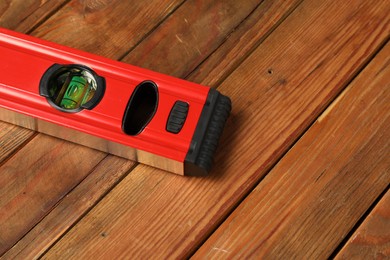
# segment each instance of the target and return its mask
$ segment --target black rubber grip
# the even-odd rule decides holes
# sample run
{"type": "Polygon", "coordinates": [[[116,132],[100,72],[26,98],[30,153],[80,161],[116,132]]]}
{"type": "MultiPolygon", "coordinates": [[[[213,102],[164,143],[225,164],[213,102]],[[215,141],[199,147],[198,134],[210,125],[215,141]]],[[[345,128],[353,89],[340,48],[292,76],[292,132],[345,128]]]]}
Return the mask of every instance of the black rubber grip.
{"type": "Polygon", "coordinates": [[[181,101],[176,101],[171,111],[167,121],[166,130],[169,132],[174,133],[176,134],[180,132],[186,120],[186,118],[188,114],[189,107],[188,103],[181,101]]]}
{"type": "Polygon", "coordinates": [[[231,100],[214,89],[210,89],[206,103],[203,109],[199,120],[188,152],[185,160],[184,169],[184,174],[191,176],[204,176],[208,174],[212,167],[214,154],[217,148],[219,140],[224,128],[227,119],[231,110],[231,100]]]}

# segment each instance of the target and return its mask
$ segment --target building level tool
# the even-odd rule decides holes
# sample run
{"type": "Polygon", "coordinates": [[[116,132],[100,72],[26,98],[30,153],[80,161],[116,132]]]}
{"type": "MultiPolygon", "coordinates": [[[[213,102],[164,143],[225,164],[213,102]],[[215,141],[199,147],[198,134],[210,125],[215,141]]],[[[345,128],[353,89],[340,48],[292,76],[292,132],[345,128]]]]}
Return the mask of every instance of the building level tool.
{"type": "Polygon", "coordinates": [[[119,156],[183,175],[206,175],[210,170],[218,142],[231,108],[230,99],[211,88],[127,64],[102,57],[26,35],[0,28],[0,120],[15,124],[119,156]]]}

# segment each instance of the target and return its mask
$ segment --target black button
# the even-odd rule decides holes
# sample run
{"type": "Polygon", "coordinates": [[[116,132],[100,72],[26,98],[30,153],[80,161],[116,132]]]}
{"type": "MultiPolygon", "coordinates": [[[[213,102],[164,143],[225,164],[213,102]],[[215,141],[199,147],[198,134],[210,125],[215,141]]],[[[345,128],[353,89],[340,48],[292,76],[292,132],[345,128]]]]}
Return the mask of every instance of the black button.
{"type": "Polygon", "coordinates": [[[181,101],[176,101],[170,113],[167,124],[166,129],[169,132],[174,133],[176,134],[180,132],[185,122],[188,113],[189,107],[188,103],[181,101]]]}

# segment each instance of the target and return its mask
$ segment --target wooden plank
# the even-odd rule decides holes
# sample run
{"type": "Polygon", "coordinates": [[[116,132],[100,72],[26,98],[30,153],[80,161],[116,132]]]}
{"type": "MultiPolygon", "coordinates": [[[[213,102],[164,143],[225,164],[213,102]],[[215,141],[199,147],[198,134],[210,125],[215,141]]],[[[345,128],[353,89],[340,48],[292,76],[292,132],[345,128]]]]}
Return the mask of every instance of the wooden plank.
{"type": "Polygon", "coordinates": [[[15,243],[38,222],[51,210],[53,206],[84,178],[106,155],[85,147],[80,147],[74,144],[70,144],[54,138],[42,135],[38,135],[14,156],[0,167],[1,176],[0,181],[0,224],[0,256],[15,243]]]}
{"type": "Polygon", "coordinates": [[[348,241],[341,251],[337,254],[336,259],[383,259],[390,258],[390,192],[388,191],[369,215],[348,241]]]}
{"type": "MultiPolygon", "coordinates": [[[[1,199],[5,203],[0,205],[2,213],[0,220],[2,224],[0,243],[0,255],[10,248],[14,244],[42,219],[45,215],[49,213],[58,201],[88,175],[95,166],[104,158],[105,154],[88,148],[65,142],[39,134],[26,146],[0,168],[11,173],[18,172],[14,177],[15,185],[8,184],[8,174],[0,174],[0,189],[1,199]],[[70,171],[67,161],[73,162],[76,158],[81,158],[88,163],[75,171],[70,171]],[[25,164],[21,165],[18,161],[31,160],[35,158],[34,164],[39,166],[30,168],[24,168],[25,164]],[[52,187],[53,181],[57,181],[56,188],[53,192],[48,192],[47,187],[52,187]],[[52,160],[51,164],[47,166],[47,158],[55,158],[61,154],[61,159],[52,160]],[[19,193],[27,188],[29,196],[19,193]],[[62,181],[65,173],[67,179],[73,181],[62,181]],[[30,212],[26,211],[27,206],[33,208],[30,212]],[[40,140],[44,140],[45,144],[39,144],[40,140]],[[26,156],[32,158],[25,158],[18,154],[26,156]],[[36,159],[35,155],[42,155],[36,159]],[[30,185],[37,183],[34,187],[30,185]]],[[[91,32],[89,39],[94,40],[93,44],[84,45],[84,50],[97,53],[101,50],[108,58],[117,58],[120,53],[125,52],[137,42],[133,39],[140,39],[152,28],[158,24],[179,5],[181,1],[156,1],[143,4],[139,3],[135,4],[130,7],[128,2],[119,2],[114,5],[108,3],[101,2],[102,5],[93,5],[93,1],[85,2],[92,5],[80,5],[79,1],[72,1],[68,4],[36,30],[33,35],[57,42],[65,41],[71,41],[70,47],[79,47],[87,38],[80,34],[91,32]],[[104,23],[100,28],[107,30],[104,49],[97,41],[102,41],[96,28],[96,24],[104,23]],[[114,19],[118,16],[128,18],[131,14],[132,20],[128,23],[114,19]],[[115,21],[119,23],[115,26],[118,31],[108,30],[109,24],[115,21]],[[148,26],[144,26],[144,15],[148,15],[148,26]],[[127,41],[130,37],[135,41],[127,41]],[[111,48],[112,56],[108,53],[111,48]],[[77,29],[82,25],[84,29],[77,29]],[[70,30],[74,27],[78,30],[70,30]],[[125,15],[123,10],[127,10],[125,15]],[[77,20],[77,24],[72,22],[77,20]],[[108,44],[112,40],[113,44],[108,44]]],[[[98,198],[106,192],[102,189],[99,194],[95,194],[93,198],[98,198]]],[[[7,135],[13,136],[14,131],[8,131],[7,135]]]]}
{"type": "MultiPolygon", "coordinates": [[[[191,0],[186,2],[183,6],[150,36],[141,43],[128,55],[122,60],[131,64],[141,64],[142,67],[179,77],[184,77],[197,67],[207,57],[217,49],[225,40],[232,30],[238,26],[262,1],[257,0],[235,1],[227,1],[223,0],[213,1],[201,1],[191,0]]],[[[285,8],[278,10],[282,13],[290,6],[292,1],[286,1],[285,8]]]]}
{"type": "MultiPolygon", "coordinates": [[[[148,42],[166,37],[166,32],[170,32],[174,35],[180,32],[186,35],[195,35],[193,44],[202,44],[204,37],[207,37],[209,43],[215,46],[223,42],[227,36],[240,22],[238,18],[244,19],[252,10],[255,6],[252,1],[247,4],[239,3],[246,7],[239,11],[240,16],[231,16],[230,14],[236,11],[237,7],[234,1],[215,2],[213,7],[208,3],[200,3],[196,4],[190,0],[188,5],[187,2],[177,10],[167,22],[165,22],[142,43],[140,48],[135,48],[127,57],[137,56],[140,59],[130,58],[132,63],[136,65],[143,66],[144,58],[152,58],[155,54],[150,52],[147,57],[143,54],[145,49],[141,46],[149,46],[148,42]],[[214,24],[215,28],[225,28],[217,33],[203,35],[197,28],[188,27],[186,31],[180,31],[183,29],[175,23],[180,23],[184,18],[189,21],[193,21],[197,18],[203,22],[199,8],[208,20],[216,20],[220,22],[214,24]],[[226,9],[227,6],[232,9],[226,9]],[[221,11],[217,11],[219,7],[221,11]]],[[[85,206],[78,205],[75,209],[71,201],[65,199],[59,203],[60,210],[55,209],[27,235],[8,252],[4,256],[12,258],[16,256],[23,257],[36,257],[47,249],[54,242],[87,211],[92,205],[88,199],[85,206]],[[69,212],[73,212],[72,218],[63,219],[58,216],[64,207],[69,212]]],[[[91,178],[89,182],[83,181],[76,189],[89,191],[82,197],[88,197],[98,198],[105,188],[99,189],[99,185],[93,189],[88,189],[84,188],[97,177],[92,174],[85,179],[91,178]]],[[[167,49],[177,45],[179,50],[181,43],[177,40],[174,42],[165,41],[164,44],[167,49]]],[[[176,61],[176,65],[186,67],[190,61],[188,57],[185,57],[179,61],[176,61]]],[[[119,172],[129,162],[124,162],[122,166],[119,163],[111,166],[113,172],[116,168],[119,172]]],[[[290,6],[286,5],[278,12],[286,12],[295,5],[295,1],[290,1],[290,6]]],[[[272,23],[277,23],[277,19],[280,15],[275,13],[264,18],[272,20],[272,23]]],[[[203,59],[207,57],[212,50],[205,49],[200,56],[203,59]]],[[[152,69],[159,70],[158,62],[152,69]]],[[[73,190],[68,196],[73,196],[73,190]]],[[[199,65],[192,63],[192,67],[199,65]]],[[[107,158],[102,163],[106,163],[107,158]]],[[[122,175],[116,177],[120,179],[122,175]]],[[[172,56],[168,58],[172,60],[172,56]]],[[[107,165],[111,164],[107,161],[107,165]]]]}
{"type": "Polygon", "coordinates": [[[20,127],[9,124],[0,121],[0,165],[12,154],[14,153],[29,140],[34,137],[34,132],[25,128],[20,127]]]}
{"type": "Polygon", "coordinates": [[[76,186],[72,192],[64,198],[61,201],[50,213],[50,217],[46,217],[28,233],[19,242],[2,256],[6,259],[32,259],[36,256],[41,254],[63,233],[74,223],[78,221],[93,205],[108,193],[112,187],[128,173],[135,164],[130,161],[110,155],[103,160],[96,167],[83,181],[81,185],[76,186]]]}
{"type": "Polygon", "coordinates": [[[231,210],[314,120],[324,108],[371,57],[389,34],[389,8],[385,1],[370,3],[363,1],[344,3],[328,1],[304,1],[256,50],[247,60],[224,81],[219,90],[233,98],[233,114],[228,123],[216,162],[216,168],[209,178],[182,178],[140,165],[120,183],[46,254],[46,258],[65,257],[119,257],[123,256],[163,258],[170,257],[182,258],[191,254],[231,210]],[[131,196],[126,195],[131,190],[131,196]]]}
{"type": "Polygon", "coordinates": [[[390,63],[390,45],[387,45],[359,76],[321,116],[310,129],[281,161],[243,202],[200,249],[194,258],[239,256],[245,258],[303,258],[320,259],[329,257],[349,231],[390,182],[390,159],[388,153],[390,146],[390,63]]]}
{"type": "Polygon", "coordinates": [[[12,0],[8,1],[0,1],[0,23],[1,27],[19,31],[24,33],[29,31],[49,16],[53,12],[59,8],[65,3],[69,0],[52,1],[44,0],[12,0]]]}
{"type": "Polygon", "coordinates": [[[140,41],[163,20],[179,7],[185,0],[163,1],[159,0],[145,1],[111,1],[107,0],[97,1],[93,0],[79,1],[73,0],[66,5],[43,24],[33,31],[33,35],[37,37],[97,54],[114,59],[119,59],[140,41]]]}
{"type": "Polygon", "coordinates": [[[301,0],[296,1],[263,1],[245,21],[234,31],[229,36],[224,44],[211,54],[211,56],[191,73],[188,78],[190,81],[201,82],[206,85],[213,86],[218,86],[233,70],[237,68],[239,64],[243,62],[254,49],[263,42],[284,19],[303,1],[301,0]]]}

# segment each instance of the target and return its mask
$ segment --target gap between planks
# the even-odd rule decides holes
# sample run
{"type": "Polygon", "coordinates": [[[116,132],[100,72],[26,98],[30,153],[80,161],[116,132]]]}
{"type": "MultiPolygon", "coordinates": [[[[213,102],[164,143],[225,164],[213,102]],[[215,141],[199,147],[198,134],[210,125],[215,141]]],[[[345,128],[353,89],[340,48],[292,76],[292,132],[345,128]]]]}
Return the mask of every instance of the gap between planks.
{"type": "Polygon", "coordinates": [[[33,132],[30,137],[29,137],[25,140],[18,146],[8,155],[7,156],[4,160],[0,162],[0,168],[3,165],[19,152],[24,147],[34,139],[38,134],[37,132],[31,131],[33,132]]]}
{"type": "MultiPolygon", "coordinates": [[[[220,227],[229,217],[240,205],[257,187],[268,175],[275,167],[290,151],[302,138],[310,129],[315,124],[322,121],[322,119],[326,117],[344,96],[348,89],[348,87],[371,62],[380,52],[386,45],[390,40],[386,39],[379,45],[377,50],[372,53],[371,57],[368,58],[366,62],[361,65],[361,66],[351,78],[340,90],[338,94],[336,94],[334,98],[330,100],[320,113],[317,119],[312,121],[312,123],[306,127],[298,137],[286,149],[278,158],[269,168],[265,173],[248,191],[232,208],[219,222],[216,226],[210,233],[193,252],[191,252],[190,257],[194,256],[197,250],[202,247],[207,240],[212,236],[214,232],[220,228],[220,227]]],[[[347,237],[334,252],[330,258],[333,258],[339,251],[342,247],[343,244],[347,242],[347,237]]],[[[379,196],[379,200],[374,202],[368,210],[367,213],[369,213],[376,204],[385,193],[385,192],[379,196]]],[[[354,229],[358,229],[357,225],[354,229]]],[[[362,221],[366,215],[364,215],[362,221]]]]}
{"type": "MultiPolygon", "coordinates": [[[[122,175],[117,179],[115,179],[114,183],[105,191],[101,195],[97,200],[93,202],[90,207],[81,214],[78,217],[67,229],[68,230],[72,229],[82,218],[86,215],[99,203],[103,200],[105,196],[111,192],[125,177],[133,171],[133,169],[139,164],[134,162],[134,164],[122,175]]],[[[43,256],[55,245],[57,240],[58,241],[60,240],[67,234],[67,230],[58,236],[58,238],[45,249],[41,252],[39,258],[43,256]]],[[[101,160],[91,173],[93,173],[94,170],[99,167],[99,165],[109,156],[107,156],[101,160]]],[[[71,190],[67,193],[69,194],[74,190],[78,188],[81,182],[71,190]]],[[[90,175],[89,173],[83,180],[87,179],[90,175]]],[[[55,206],[52,210],[56,210],[55,206]]],[[[38,222],[34,227],[40,223],[38,222]]],[[[51,213],[49,211],[49,213],[47,215],[51,213]]]]}
{"type": "MultiPolygon", "coordinates": [[[[56,13],[68,4],[71,0],[64,0],[64,2],[51,10],[48,14],[44,15],[43,19],[37,21],[36,25],[35,23],[30,29],[29,23],[31,22],[30,19],[31,16],[28,17],[20,23],[16,29],[16,30],[21,32],[25,32],[25,34],[29,34],[33,33],[33,31],[41,25],[53,15],[56,13]]],[[[54,1],[49,1],[45,3],[48,4],[52,4],[53,2],[54,1]]],[[[39,14],[41,13],[37,14],[34,15],[38,16],[41,15],[39,14]]]]}
{"type": "Polygon", "coordinates": [[[157,30],[166,20],[182,6],[187,0],[185,0],[178,5],[162,20],[158,23],[147,33],[132,47],[128,50],[121,56],[117,59],[120,61],[124,61],[122,60],[124,59],[145,40],[157,30]]]}
{"type": "MultiPolygon", "coordinates": [[[[204,248],[201,248],[200,253],[196,252],[195,257],[205,257],[208,252],[207,257],[219,256],[224,257],[229,257],[232,250],[237,254],[240,253],[244,255],[250,250],[257,251],[261,246],[262,251],[257,253],[262,253],[266,254],[273,250],[272,245],[273,247],[275,243],[282,242],[274,238],[272,242],[266,246],[264,245],[268,239],[270,239],[279,228],[288,231],[286,228],[286,219],[293,218],[292,216],[294,211],[297,207],[298,202],[296,200],[288,201],[294,204],[285,208],[279,208],[281,202],[275,205],[273,205],[274,210],[283,211],[286,216],[281,215],[276,217],[276,221],[271,221],[279,223],[275,223],[270,227],[264,227],[264,235],[261,234],[263,230],[259,230],[259,227],[263,222],[265,226],[266,224],[267,215],[268,217],[273,216],[270,210],[265,209],[264,205],[269,205],[270,208],[272,204],[264,204],[268,201],[275,198],[275,196],[268,195],[272,192],[269,191],[277,188],[282,189],[286,182],[290,182],[296,177],[285,177],[287,180],[278,182],[277,179],[283,177],[282,173],[284,172],[288,176],[293,176],[294,170],[298,171],[304,171],[308,172],[306,178],[309,178],[309,172],[313,172],[315,168],[295,167],[295,164],[300,164],[311,162],[310,160],[305,161],[301,157],[297,157],[298,154],[303,154],[302,157],[309,157],[311,156],[304,152],[308,151],[312,151],[311,146],[314,143],[318,143],[318,140],[314,139],[315,138],[315,134],[319,134],[324,141],[329,137],[323,134],[323,129],[329,129],[329,123],[321,126],[321,122],[317,120],[317,124],[310,129],[305,136],[300,139],[302,140],[296,144],[297,149],[291,148],[290,153],[283,157],[280,164],[273,168],[272,175],[268,178],[266,182],[259,185],[256,188],[250,196],[248,196],[245,203],[240,204],[239,208],[237,208],[235,212],[229,216],[228,221],[225,221],[218,231],[214,232],[211,239],[206,242],[207,245],[203,244],[204,248]],[[250,237],[253,233],[246,235],[244,242],[248,242],[248,244],[253,244],[248,246],[240,244],[238,241],[233,239],[233,237],[240,237],[240,234],[245,237],[245,233],[244,226],[242,223],[245,223],[246,230],[248,230],[248,227],[253,225],[256,229],[260,235],[254,237],[250,237]],[[212,255],[214,249],[222,249],[224,250],[221,254],[217,255],[212,255]],[[254,209],[252,213],[250,207],[252,205],[259,205],[259,208],[254,209]],[[264,213],[260,213],[261,209],[264,208],[264,212],[268,212],[268,214],[264,213]],[[294,169],[292,172],[288,172],[290,166],[294,169]],[[295,161],[294,165],[288,164],[292,161],[295,161]],[[259,213],[253,213],[255,211],[259,213]],[[289,175],[286,173],[291,173],[289,175]],[[225,250],[227,248],[230,250],[225,250]]],[[[384,45],[378,52],[375,56],[373,62],[367,65],[365,70],[353,81],[349,84],[348,88],[343,91],[345,98],[349,98],[348,100],[344,99],[342,105],[345,107],[351,103],[353,104],[355,100],[351,93],[355,94],[358,93],[358,100],[362,100],[360,104],[365,104],[366,99],[369,99],[370,111],[375,111],[376,118],[377,122],[382,114],[381,115],[379,108],[382,108],[382,112],[386,106],[383,97],[380,103],[382,105],[376,107],[372,107],[371,103],[376,103],[378,95],[373,97],[373,95],[365,94],[360,94],[358,90],[362,89],[366,82],[371,83],[371,79],[374,78],[376,79],[377,75],[386,67],[386,55],[389,52],[390,46],[384,45]],[[368,76],[368,80],[363,79],[368,76]]],[[[390,75],[387,68],[387,75],[381,75],[378,79],[371,87],[374,93],[384,93],[383,90],[380,92],[382,86],[387,87],[382,83],[386,82],[385,77],[390,75]]],[[[339,124],[345,124],[341,117],[337,118],[337,111],[332,111],[336,106],[338,110],[344,110],[337,105],[328,107],[331,111],[325,112],[330,115],[333,115],[333,119],[332,123],[337,122],[342,122],[339,124]]],[[[377,197],[379,194],[379,199],[384,193],[382,188],[386,191],[388,187],[384,186],[378,191],[377,195],[371,193],[371,195],[375,196],[367,207],[363,210],[362,214],[367,211],[366,209],[369,208],[368,213],[375,203],[375,200],[379,201],[377,197]]],[[[280,250],[284,249],[284,253],[288,252],[300,254],[300,256],[295,255],[294,257],[302,258],[305,253],[307,249],[300,248],[300,252],[294,251],[293,247],[290,252],[286,248],[286,243],[282,243],[282,247],[278,249],[280,250]]],[[[294,237],[296,242],[302,239],[302,235],[310,237],[310,233],[304,231],[308,231],[307,229],[301,230],[298,228],[300,235],[296,237],[294,237]]],[[[354,129],[359,129],[364,127],[367,123],[357,123],[354,129]]],[[[357,158],[355,158],[355,154],[360,152],[360,148],[355,150],[350,160],[360,160],[357,158]]],[[[282,192],[278,194],[280,197],[285,196],[291,196],[294,194],[290,192],[284,193],[282,192]]],[[[309,193],[305,194],[305,197],[315,196],[314,188],[312,187],[313,193],[309,193]]],[[[359,217],[355,218],[357,222],[353,222],[351,228],[355,225],[359,225],[359,217]]],[[[294,240],[290,232],[285,240],[289,239],[294,240]]],[[[296,221],[292,221],[295,227],[304,223],[296,223],[296,221]]],[[[351,172],[351,169],[345,169],[345,167],[340,168],[346,172],[351,172]]],[[[314,182],[317,182],[321,178],[323,173],[322,172],[314,182]]],[[[326,162],[321,162],[321,165],[327,165],[328,158],[325,158],[326,162]]],[[[278,234],[279,237],[287,234],[280,231],[278,234]]],[[[385,165],[382,169],[386,172],[389,178],[388,172],[385,165]]],[[[377,131],[371,130],[367,132],[371,132],[375,136],[377,131]]],[[[303,174],[301,177],[298,173],[297,178],[302,181],[303,174]]],[[[385,121],[381,120],[381,126],[386,125],[385,121]]],[[[360,106],[356,105],[358,108],[354,107],[354,114],[360,106]]],[[[338,132],[339,128],[332,129],[333,125],[330,129],[338,132]]],[[[382,178],[382,181],[378,184],[383,184],[386,180],[382,178]]],[[[376,142],[378,140],[381,135],[375,137],[376,142]]],[[[361,145],[365,147],[366,143],[362,141],[361,145]]],[[[287,256],[278,255],[278,259],[279,257],[285,258],[287,256]]],[[[379,179],[381,175],[379,171],[377,175],[379,179]]],[[[384,132],[384,128],[382,127],[380,132],[384,132]]],[[[304,218],[303,221],[306,222],[308,218],[304,218]]],[[[346,233],[350,233],[351,231],[347,229],[346,233]]],[[[289,255],[288,259],[294,256],[293,255],[289,255]]],[[[322,194],[320,197],[325,199],[327,196],[322,197],[322,194]]],[[[298,184],[297,187],[303,189],[298,184]]],[[[318,259],[318,255],[313,257],[318,259]]],[[[319,242],[314,245],[317,247],[319,242]]],[[[310,186],[311,182],[306,185],[310,186]]],[[[352,138],[356,135],[352,134],[352,138]]],[[[334,158],[338,158],[336,154],[334,158]]],[[[344,186],[340,183],[340,187],[344,186]]],[[[310,240],[314,243],[314,239],[310,240]]],[[[312,254],[309,258],[313,258],[312,254]]],[[[323,186],[328,188],[328,185],[323,186]]],[[[351,118],[350,114],[347,116],[351,118]]],[[[310,255],[306,255],[305,259],[307,257],[310,255]]],[[[328,116],[327,120],[330,120],[328,116]]],[[[386,145],[382,145],[382,146],[386,147],[386,145]]],[[[291,185],[295,185],[292,182],[291,185]]],[[[317,187],[321,189],[321,186],[317,187]]],[[[347,196],[349,193],[347,192],[346,198],[347,196]]],[[[315,206],[310,204],[311,206],[315,207],[315,206]]],[[[262,257],[266,257],[263,254],[262,257]]],[[[273,255],[274,258],[277,255],[273,255]]],[[[322,257],[326,257],[324,254],[322,257]]],[[[314,146],[317,148],[319,146],[314,146]]],[[[367,149],[364,150],[367,152],[367,149]]],[[[349,165],[350,163],[345,164],[349,165]]],[[[251,255],[252,257],[255,255],[251,255]]],[[[333,160],[337,161],[336,159],[333,160]]],[[[345,213],[344,218],[345,220],[345,213]]],[[[307,223],[304,224],[308,225],[307,223]]],[[[298,232],[294,233],[297,234],[298,232]]],[[[332,252],[328,253],[331,254],[332,252]]]]}
{"type": "Polygon", "coordinates": [[[376,208],[381,202],[384,198],[385,196],[389,196],[388,191],[389,193],[389,186],[384,189],[384,190],[376,199],[372,204],[357,222],[354,226],[339,245],[330,256],[329,258],[332,259],[336,259],[334,258],[339,257],[342,250],[346,248],[351,241],[353,236],[355,236],[359,230],[374,212],[376,208]]]}
{"type": "MultiPolygon", "coordinates": [[[[236,70],[260,45],[266,39],[285,21],[288,16],[296,10],[296,8],[305,0],[299,0],[291,6],[291,8],[285,12],[279,20],[261,37],[255,40],[254,44],[251,44],[249,50],[244,53],[241,58],[233,61],[234,65],[227,69],[222,76],[218,77],[217,76],[215,80],[211,80],[205,83],[216,88],[224,82],[232,72],[236,70]]],[[[197,74],[209,59],[217,50],[219,48],[223,47],[223,45],[230,39],[227,37],[225,41],[221,43],[216,50],[209,55],[206,59],[197,66],[190,72],[185,76],[189,80],[196,80],[197,74]]],[[[245,26],[245,22],[250,19],[253,14],[261,8],[265,1],[262,1],[237,27],[233,29],[231,34],[234,34],[234,32],[239,30],[240,28],[245,26]]]]}

